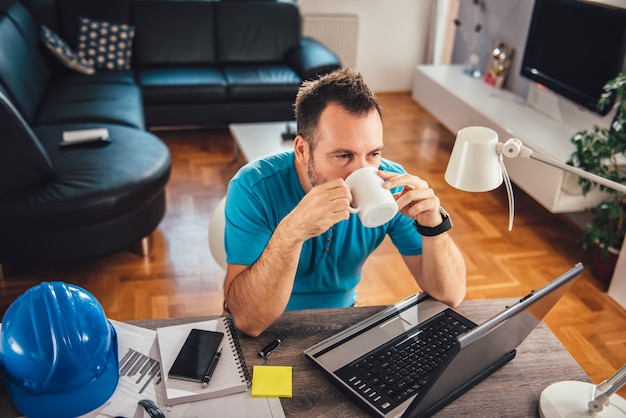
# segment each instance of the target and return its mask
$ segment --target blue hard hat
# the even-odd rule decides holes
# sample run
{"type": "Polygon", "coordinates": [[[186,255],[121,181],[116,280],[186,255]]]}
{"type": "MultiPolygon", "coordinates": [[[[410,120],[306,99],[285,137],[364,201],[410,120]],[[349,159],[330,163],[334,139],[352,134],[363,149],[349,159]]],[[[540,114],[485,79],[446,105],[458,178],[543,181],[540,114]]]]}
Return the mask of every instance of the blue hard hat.
{"type": "Polygon", "coordinates": [[[4,315],[0,329],[0,374],[15,405],[21,413],[30,418],[40,417],[55,418],[75,417],[90,412],[105,403],[115,391],[119,378],[117,339],[114,327],[106,318],[103,308],[93,295],[81,287],[61,282],[44,282],[29,289],[12,303],[4,315]]]}

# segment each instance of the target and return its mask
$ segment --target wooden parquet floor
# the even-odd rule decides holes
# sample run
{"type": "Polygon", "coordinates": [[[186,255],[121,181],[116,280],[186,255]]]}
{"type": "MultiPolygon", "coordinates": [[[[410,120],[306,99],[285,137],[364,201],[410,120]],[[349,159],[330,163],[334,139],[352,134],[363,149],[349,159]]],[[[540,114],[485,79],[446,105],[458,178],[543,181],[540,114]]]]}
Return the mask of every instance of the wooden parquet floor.
{"type": "MultiPolygon", "coordinates": [[[[167,189],[167,214],[153,237],[153,252],[146,258],[125,251],[93,262],[61,268],[39,268],[14,265],[0,285],[0,315],[26,289],[42,281],[59,280],[75,283],[91,291],[100,300],[109,318],[124,320],[222,314],[222,271],[212,259],[208,249],[207,228],[211,213],[225,192],[228,181],[244,162],[233,161],[233,142],[227,128],[164,130],[155,131],[169,146],[173,159],[172,177],[167,189]]],[[[590,257],[582,252],[578,244],[579,231],[559,217],[548,212],[517,188],[514,231],[507,232],[508,218],[506,196],[503,187],[493,192],[477,194],[464,193],[453,189],[445,183],[443,176],[454,137],[405,93],[387,93],[378,95],[383,106],[385,129],[385,157],[401,163],[410,172],[426,179],[436,191],[455,222],[452,234],[465,256],[468,268],[468,299],[519,297],[539,287],[580,261],[589,266],[590,257]]],[[[605,293],[605,285],[597,281],[587,269],[582,278],[548,315],[545,321],[594,382],[603,381],[626,362],[626,312],[605,293]]],[[[418,290],[391,244],[387,240],[366,263],[363,280],[359,287],[359,303],[365,305],[385,305],[393,303],[418,290]]],[[[626,398],[626,388],[619,393],[626,398]]]]}

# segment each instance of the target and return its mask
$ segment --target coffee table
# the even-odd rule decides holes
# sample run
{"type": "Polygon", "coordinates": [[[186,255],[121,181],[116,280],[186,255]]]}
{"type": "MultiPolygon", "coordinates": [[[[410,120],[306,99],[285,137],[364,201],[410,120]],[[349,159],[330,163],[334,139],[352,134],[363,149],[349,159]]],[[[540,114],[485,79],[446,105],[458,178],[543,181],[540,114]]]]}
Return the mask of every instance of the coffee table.
{"type": "Polygon", "coordinates": [[[234,154],[234,159],[238,160],[240,150],[248,162],[271,154],[293,150],[293,140],[283,140],[282,133],[286,132],[289,126],[294,133],[296,129],[296,121],[285,121],[283,122],[273,122],[251,123],[233,124],[229,125],[229,129],[235,141],[234,154]]]}

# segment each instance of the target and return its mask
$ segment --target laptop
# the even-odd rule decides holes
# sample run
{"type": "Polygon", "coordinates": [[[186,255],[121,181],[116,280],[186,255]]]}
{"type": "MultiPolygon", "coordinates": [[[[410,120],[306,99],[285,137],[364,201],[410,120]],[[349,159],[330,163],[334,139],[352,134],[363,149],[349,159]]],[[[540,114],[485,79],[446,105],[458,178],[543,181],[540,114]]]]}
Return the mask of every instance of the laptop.
{"type": "Polygon", "coordinates": [[[423,293],[417,293],[323,341],[305,350],[304,355],[322,369],[336,385],[345,391],[373,416],[386,417],[421,417],[430,416],[514,358],[518,347],[573,284],[583,271],[582,263],[577,263],[574,267],[539,289],[533,291],[488,320],[479,325],[448,306],[423,293]]]}

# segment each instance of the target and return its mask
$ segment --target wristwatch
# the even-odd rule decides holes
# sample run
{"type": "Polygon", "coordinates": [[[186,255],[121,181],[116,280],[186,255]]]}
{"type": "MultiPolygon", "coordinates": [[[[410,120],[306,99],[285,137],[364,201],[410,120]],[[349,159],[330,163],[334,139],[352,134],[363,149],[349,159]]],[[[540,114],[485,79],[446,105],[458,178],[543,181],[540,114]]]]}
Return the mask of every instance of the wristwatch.
{"type": "Polygon", "coordinates": [[[442,206],[439,210],[442,217],[442,222],[438,225],[434,227],[428,227],[420,225],[415,219],[414,226],[417,231],[423,236],[431,237],[439,235],[451,229],[452,227],[452,223],[449,215],[442,206]]]}

